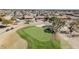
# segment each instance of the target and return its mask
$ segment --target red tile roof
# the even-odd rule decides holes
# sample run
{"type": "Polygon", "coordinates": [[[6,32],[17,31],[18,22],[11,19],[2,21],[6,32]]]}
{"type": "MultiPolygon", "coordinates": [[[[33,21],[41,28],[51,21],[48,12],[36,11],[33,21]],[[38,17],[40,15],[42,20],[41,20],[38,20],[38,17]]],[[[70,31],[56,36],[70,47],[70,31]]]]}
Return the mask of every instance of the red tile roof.
{"type": "Polygon", "coordinates": [[[25,15],[24,18],[29,19],[33,19],[33,16],[31,16],[25,15]]]}

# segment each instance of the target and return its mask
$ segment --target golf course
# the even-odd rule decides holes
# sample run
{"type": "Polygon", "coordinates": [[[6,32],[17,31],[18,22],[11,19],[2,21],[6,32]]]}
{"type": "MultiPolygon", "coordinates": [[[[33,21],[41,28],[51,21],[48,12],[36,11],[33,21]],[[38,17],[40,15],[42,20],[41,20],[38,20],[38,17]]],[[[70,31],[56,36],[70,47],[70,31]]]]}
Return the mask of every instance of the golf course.
{"type": "Polygon", "coordinates": [[[44,28],[40,27],[31,26],[29,27],[25,27],[18,30],[17,31],[17,32],[22,38],[28,42],[28,49],[53,49],[51,48],[56,49],[62,48],[60,46],[60,42],[61,41],[52,39],[52,33],[48,33],[44,31],[44,28]]]}

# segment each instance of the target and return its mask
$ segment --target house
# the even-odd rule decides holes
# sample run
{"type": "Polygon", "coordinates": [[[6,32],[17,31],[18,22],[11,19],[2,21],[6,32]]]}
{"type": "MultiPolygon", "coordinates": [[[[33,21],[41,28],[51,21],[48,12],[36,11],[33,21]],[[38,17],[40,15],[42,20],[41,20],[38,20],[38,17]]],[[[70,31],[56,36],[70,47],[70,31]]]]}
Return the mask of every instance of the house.
{"type": "Polygon", "coordinates": [[[75,20],[79,19],[79,17],[71,16],[69,16],[70,19],[75,20]]]}
{"type": "Polygon", "coordinates": [[[26,21],[28,21],[26,20],[32,21],[34,17],[29,15],[25,15],[24,18],[26,21]]]}
{"type": "Polygon", "coordinates": [[[34,19],[39,20],[44,20],[45,16],[36,16],[36,18],[34,19]]]}
{"type": "Polygon", "coordinates": [[[57,16],[57,18],[63,19],[67,19],[68,17],[65,15],[61,16],[57,16]]]}

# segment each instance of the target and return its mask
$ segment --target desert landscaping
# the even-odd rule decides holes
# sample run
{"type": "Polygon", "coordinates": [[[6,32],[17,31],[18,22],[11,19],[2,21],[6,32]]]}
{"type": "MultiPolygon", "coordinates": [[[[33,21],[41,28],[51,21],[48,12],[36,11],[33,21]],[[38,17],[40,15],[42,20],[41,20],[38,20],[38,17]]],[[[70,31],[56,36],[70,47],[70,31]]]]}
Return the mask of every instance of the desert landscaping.
{"type": "Polygon", "coordinates": [[[12,9],[8,10],[10,9],[6,9],[4,10],[0,10],[0,49],[78,49],[79,47],[79,10],[29,10],[25,9],[27,10],[22,10],[18,9],[16,10],[12,9]]]}

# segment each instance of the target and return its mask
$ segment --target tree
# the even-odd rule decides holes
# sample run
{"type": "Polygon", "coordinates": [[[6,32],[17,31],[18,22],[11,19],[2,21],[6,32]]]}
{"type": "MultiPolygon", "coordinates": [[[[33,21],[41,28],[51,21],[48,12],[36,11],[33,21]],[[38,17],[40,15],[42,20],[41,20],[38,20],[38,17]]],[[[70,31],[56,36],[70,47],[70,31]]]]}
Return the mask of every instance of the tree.
{"type": "Polygon", "coordinates": [[[45,17],[44,18],[44,22],[49,20],[49,17],[47,16],[45,17]]]}
{"type": "Polygon", "coordinates": [[[78,30],[79,28],[79,20],[76,20],[75,23],[75,28],[76,26],[78,30]]]}
{"type": "Polygon", "coordinates": [[[79,30],[79,26],[78,28],[79,24],[79,20],[75,20],[68,25],[70,25],[69,30],[70,30],[70,34],[74,31],[75,31],[79,30]]]}
{"type": "Polygon", "coordinates": [[[0,18],[0,22],[2,22],[2,18],[0,18]]]}
{"type": "Polygon", "coordinates": [[[4,24],[7,26],[8,24],[12,24],[12,21],[10,20],[3,19],[2,22],[4,24]]]}
{"type": "Polygon", "coordinates": [[[76,24],[76,22],[71,22],[69,25],[69,31],[71,35],[72,31],[73,33],[74,27],[76,24]]]}
{"type": "Polygon", "coordinates": [[[52,28],[51,26],[52,30],[53,34],[52,32],[53,35],[53,39],[56,39],[56,36],[59,30],[65,25],[65,21],[62,20],[56,17],[52,17],[47,20],[52,23],[52,28]]]}
{"type": "Polygon", "coordinates": [[[56,17],[51,17],[49,20],[49,22],[53,23],[52,24],[52,28],[54,32],[55,33],[59,31],[65,24],[65,21],[62,20],[56,17]]]}
{"type": "Polygon", "coordinates": [[[14,15],[11,19],[12,21],[16,21],[16,17],[14,15]]]}

